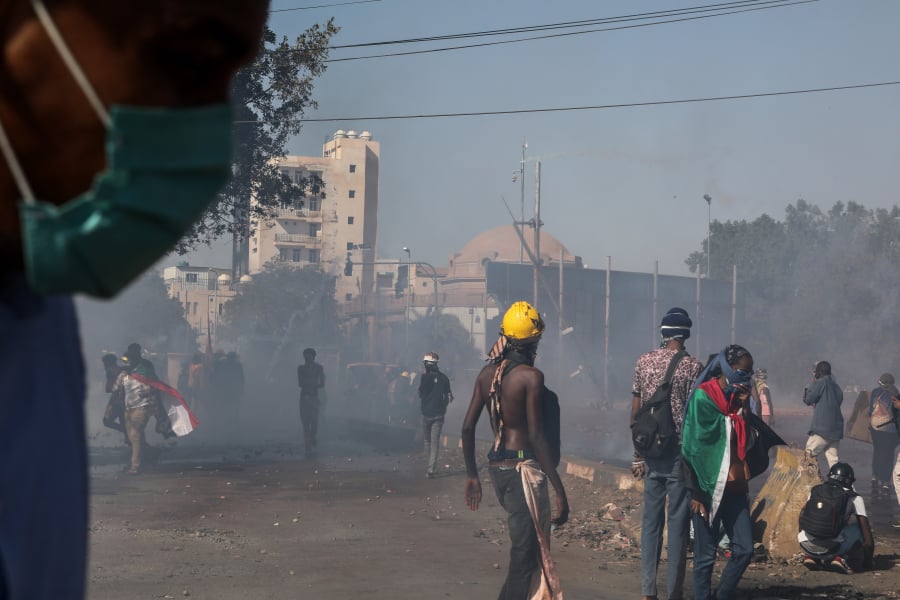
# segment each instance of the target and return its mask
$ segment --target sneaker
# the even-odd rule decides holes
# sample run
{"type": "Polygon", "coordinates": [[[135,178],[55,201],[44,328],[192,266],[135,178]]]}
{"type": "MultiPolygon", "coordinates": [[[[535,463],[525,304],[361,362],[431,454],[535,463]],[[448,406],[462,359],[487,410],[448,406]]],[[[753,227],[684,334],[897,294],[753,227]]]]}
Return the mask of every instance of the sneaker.
{"type": "Polygon", "coordinates": [[[815,571],[819,570],[822,567],[818,560],[815,559],[808,555],[806,555],[803,560],[803,564],[808,570],[815,571]]]}
{"type": "Polygon", "coordinates": [[[835,556],[831,561],[829,567],[830,570],[843,574],[852,574],[853,572],[846,560],[841,556],[835,556]]]}

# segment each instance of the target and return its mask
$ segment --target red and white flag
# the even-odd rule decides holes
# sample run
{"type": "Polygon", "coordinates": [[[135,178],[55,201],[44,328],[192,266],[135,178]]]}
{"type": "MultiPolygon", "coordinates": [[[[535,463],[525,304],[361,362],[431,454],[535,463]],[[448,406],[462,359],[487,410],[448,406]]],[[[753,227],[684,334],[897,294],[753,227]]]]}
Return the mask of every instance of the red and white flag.
{"type": "Polygon", "coordinates": [[[149,386],[161,392],[160,400],[168,415],[174,433],[180,437],[188,435],[198,426],[199,422],[195,415],[191,412],[178,390],[158,380],[149,378],[132,372],[130,376],[144,384],[149,386]]]}

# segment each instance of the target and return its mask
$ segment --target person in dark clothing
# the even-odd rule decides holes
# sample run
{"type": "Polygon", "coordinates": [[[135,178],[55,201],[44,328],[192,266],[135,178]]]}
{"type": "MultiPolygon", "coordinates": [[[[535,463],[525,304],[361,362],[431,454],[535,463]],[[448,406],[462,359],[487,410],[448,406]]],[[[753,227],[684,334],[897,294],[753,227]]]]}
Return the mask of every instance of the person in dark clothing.
{"type": "Polygon", "coordinates": [[[809,431],[809,436],[806,446],[806,451],[809,456],[814,459],[824,452],[829,469],[839,461],[838,449],[844,430],[844,421],[841,411],[843,396],[841,388],[832,379],[830,362],[820,361],[815,367],[813,382],[805,392],[803,400],[806,405],[814,407],[814,415],[809,431]]]}
{"type": "Polygon", "coordinates": [[[298,367],[298,384],[300,388],[300,415],[303,428],[305,451],[309,456],[317,445],[317,436],[319,405],[319,390],[325,386],[325,377],[324,370],[321,364],[315,362],[316,353],[313,348],[306,348],[303,353],[305,363],[298,367]]]}
{"type": "Polygon", "coordinates": [[[435,474],[440,444],[440,437],[448,404],[453,400],[449,379],[438,367],[439,355],[433,351],[424,355],[424,370],[418,390],[423,418],[424,446],[427,463],[426,478],[432,478],[435,474]]]}
{"type": "Polygon", "coordinates": [[[127,436],[125,426],[125,412],[124,397],[121,392],[113,393],[113,388],[116,380],[119,374],[125,368],[119,365],[117,355],[110,353],[106,353],[102,358],[106,379],[105,391],[110,394],[107,406],[103,416],[103,424],[107,427],[123,433],[126,445],[130,443],[127,436]]]}
{"type": "Polygon", "coordinates": [[[869,394],[869,404],[870,432],[873,446],[872,467],[871,496],[873,500],[883,496],[887,499],[892,491],[891,480],[894,461],[896,455],[895,450],[898,443],[897,429],[892,414],[892,398],[896,389],[894,377],[891,373],[884,373],[879,378],[877,387],[869,394]]]}

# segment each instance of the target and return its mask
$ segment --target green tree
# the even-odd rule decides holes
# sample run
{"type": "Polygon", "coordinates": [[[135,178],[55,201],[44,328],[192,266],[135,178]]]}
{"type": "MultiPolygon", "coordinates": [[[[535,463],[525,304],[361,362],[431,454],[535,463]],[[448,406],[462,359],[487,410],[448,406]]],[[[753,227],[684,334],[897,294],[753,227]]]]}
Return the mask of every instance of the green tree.
{"type": "Polygon", "coordinates": [[[298,269],[288,264],[276,261],[267,264],[264,270],[254,275],[252,281],[241,285],[235,297],[225,305],[225,325],[222,329],[222,336],[236,339],[245,336],[263,338],[278,341],[288,338],[292,340],[305,340],[308,345],[333,345],[338,337],[337,310],[334,298],[335,286],[334,278],[313,267],[298,269]]]}
{"type": "Polygon", "coordinates": [[[184,253],[203,243],[209,243],[227,234],[234,235],[237,266],[236,278],[247,272],[245,244],[255,224],[270,215],[273,209],[290,203],[299,204],[308,193],[320,193],[320,181],[308,180],[292,181],[277,169],[277,160],[285,155],[288,141],[300,133],[304,110],[318,106],[312,97],[314,80],[325,71],[329,42],[338,29],[330,19],[325,25],[315,24],[297,37],[292,45],[286,36],[279,42],[272,30],[266,29],[260,51],[255,61],[237,73],[232,82],[232,102],[236,122],[234,132],[234,157],[232,177],[223,190],[219,199],[175,248],[180,253],[184,253]]]}

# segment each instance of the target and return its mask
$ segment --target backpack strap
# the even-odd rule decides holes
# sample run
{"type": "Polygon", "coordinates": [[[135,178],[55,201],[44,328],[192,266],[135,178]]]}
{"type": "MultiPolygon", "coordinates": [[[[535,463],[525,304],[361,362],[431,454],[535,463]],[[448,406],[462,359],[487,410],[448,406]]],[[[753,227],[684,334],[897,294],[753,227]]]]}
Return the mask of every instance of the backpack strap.
{"type": "Polygon", "coordinates": [[[665,386],[669,388],[669,392],[664,397],[653,403],[653,405],[662,404],[670,400],[671,392],[670,388],[674,373],[683,358],[687,355],[686,351],[682,349],[675,354],[671,359],[663,379],[660,384],[660,387],[665,386]]]}

